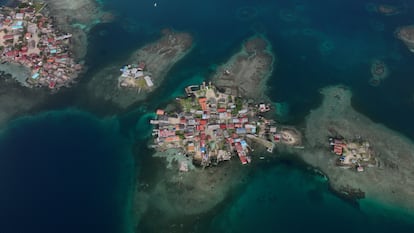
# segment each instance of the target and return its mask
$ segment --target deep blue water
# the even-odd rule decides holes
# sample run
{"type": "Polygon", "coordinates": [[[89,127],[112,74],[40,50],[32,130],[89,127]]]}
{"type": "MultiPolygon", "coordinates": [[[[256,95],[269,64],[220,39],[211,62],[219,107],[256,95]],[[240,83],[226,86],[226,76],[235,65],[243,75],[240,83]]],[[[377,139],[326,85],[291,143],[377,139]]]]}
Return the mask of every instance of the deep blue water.
{"type": "MultiPolygon", "coordinates": [[[[405,7],[404,13],[387,17],[367,10],[367,4],[378,1],[342,0],[323,1],[319,0],[220,0],[200,1],[188,0],[159,0],[156,9],[153,1],[105,0],[104,7],[118,15],[114,22],[97,26],[91,31],[87,62],[92,69],[82,82],[87,82],[89,76],[107,64],[114,62],[119,63],[134,49],[157,38],[161,29],[167,27],[192,33],[195,39],[195,47],[189,55],[174,67],[161,87],[137,108],[121,114],[119,126],[114,119],[102,121],[85,113],[55,112],[52,117],[42,115],[17,121],[2,134],[0,142],[0,184],[6,192],[0,193],[1,226],[7,232],[120,232],[127,218],[124,214],[132,170],[132,163],[128,154],[131,148],[124,138],[138,139],[142,147],[145,143],[147,113],[180,95],[185,85],[208,78],[216,65],[222,63],[236,51],[244,40],[256,33],[262,33],[271,42],[278,61],[275,71],[269,81],[269,95],[274,102],[288,102],[290,111],[287,123],[300,123],[311,108],[317,107],[320,100],[318,89],[328,85],[341,83],[350,87],[354,93],[353,106],[372,119],[414,139],[414,78],[414,56],[393,34],[398,26],[414,23],[414,4],[409,1],[397,0],[382,1],[405,7]],[[373,58],[382,58],[391,68],[391,76],[378,87],[369,86],[370,63],[373,58]],[[246,9],[250,17],[240,19],[240,9],[246,9]]],[[[212,219],[206,231],[237,232],[253,232],[260,228],[265,232],[335,231],[378,232],[414,232],[413,224],[398,219],[399,213],[389,210],[381,217],[361,212],[329,193],[325,184],[312,175],[290,167],[277,166],[257,173],[243,192],[212,219]],[[352,224],[337,228],[344,221],[352,224]]],[[[75,102],[62,99],[63,106],[70,104],[81,106],[87,101],[81,93],[75,102]]],[[[140,165],[141,157],[148,158],[148,150],[138,150],[136,163],[140,165]]],[[[82,110],[105,112],[105,106],[98,102],[96,107],[82,110]]],[[[71,95],[77,96],[76,88],[71,95]]]]}
{"type": "Polygon", "coordinates": [[[0,232],[4,233],[77,232],[122,232],[128,220],[125,208],[129,205],[128,194],[132,178],[133,163],[128,141],[119,134],[119,127],[115,119],[101,121],[88,114],[75,111],[68,110],[57,112],[48,112],[35,117],[31,117],[20,119],[14,122],[0,134],[0,201],[0,232]]]}

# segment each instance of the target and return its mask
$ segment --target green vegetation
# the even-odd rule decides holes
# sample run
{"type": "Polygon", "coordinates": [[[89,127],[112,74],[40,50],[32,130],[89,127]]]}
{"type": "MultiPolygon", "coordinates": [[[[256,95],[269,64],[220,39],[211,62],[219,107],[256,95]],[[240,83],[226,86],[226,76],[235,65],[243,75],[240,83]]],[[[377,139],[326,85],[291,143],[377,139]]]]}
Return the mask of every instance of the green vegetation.
{"type": "Polygon", "coordinates": [[[14,48],[17,50],[22,50],[20,49],[24,46],[20,43],[16,44],[14,48]]]}
{"type": "Polygon", "coordinates": [[[136,82],[137,87],[141,88],[145,88],[147,87],[146,82],[143,78],[138,78],[140,79],[135,80],[135,84],[136,82]]]}
{"type": "Polygon", "coordinates": [[[40,3],[41,2],[38,2],[34,3],[35,12],[37,12],[42,8],[44,4],[40,3]]]}
{"type": "Polygon", "coordinates": [[[23,9],[21,8],[26,8],[30,6],[29,3],[25,2],[21,2],[18,6],[18,8],[23,9]]]}
{"type": "Polygon", "coordinates": [[[194,103],[193,102],[192,98],[184,98],[180,99],[180,104],[185,112],[190,112],[191,108],[193,108],[194,103]]]}
{"type": "Polygon", "coordinates": [[[235,108],[237,112],[241,110],[243,106],[243,99],[239,97],[237,97],[236,96],[235,101],[236,108],[235,108]]]}

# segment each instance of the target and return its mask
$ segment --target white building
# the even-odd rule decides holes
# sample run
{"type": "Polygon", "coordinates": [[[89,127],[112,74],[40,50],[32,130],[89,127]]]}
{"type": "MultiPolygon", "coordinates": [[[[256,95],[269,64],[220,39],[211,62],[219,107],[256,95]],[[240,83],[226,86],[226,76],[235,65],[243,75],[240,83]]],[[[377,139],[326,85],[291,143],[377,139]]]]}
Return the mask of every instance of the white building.
{"type": "Polygon", "coordinates": [[[154,85],[151,79],[151,77],[147,76],[145,76],[144,79],[145,80],[148,87],[152,87],[154,85]]]}

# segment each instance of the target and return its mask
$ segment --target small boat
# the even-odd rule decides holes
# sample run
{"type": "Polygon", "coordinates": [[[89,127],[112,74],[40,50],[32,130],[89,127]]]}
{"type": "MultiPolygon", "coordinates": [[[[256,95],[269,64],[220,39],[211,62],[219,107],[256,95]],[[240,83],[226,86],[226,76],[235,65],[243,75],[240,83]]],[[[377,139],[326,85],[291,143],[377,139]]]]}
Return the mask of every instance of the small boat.
{"type": "Polygon", "coordinates": [[[155,7],[157,7],[157,3],[155,1],[154,6],[155,7]]]}

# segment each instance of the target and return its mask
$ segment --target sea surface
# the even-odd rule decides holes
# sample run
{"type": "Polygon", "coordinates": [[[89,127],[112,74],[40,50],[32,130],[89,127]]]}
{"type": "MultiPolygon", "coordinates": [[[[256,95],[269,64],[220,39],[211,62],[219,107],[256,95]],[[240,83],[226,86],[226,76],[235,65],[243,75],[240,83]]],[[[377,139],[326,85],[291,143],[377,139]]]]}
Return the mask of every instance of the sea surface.
{"type": "MultiPolygon", "coordinates": [[[[139,228],[133,230],[132,223],[138,219],[131,219],[131,195],[136,176],[151,176],[151,170],[158,167],[150,160],[151,151],[145,148],[150,132],[147,122],[154,110],[183,94],[183,87],[206,80],[216,67],[238,51],[243,40],[257,33],[265,35],[271,43],[277,59],[276,68],[269,81],[269,95],[272,101],[285,104],[288,110],[283,117],[284,123],[300,125],[310,110],[317,107],[321,100],[318,89],[333,84],[345,84],[354,92],[353,103],[355,108],[375,121],[383,124],[414,140],[414,55],[393,35],[397,27],[414,23],[414,5],[413,1],[395,0],[370,1],[358,0],[256,0],[212,0],[203,2],[191,0],[158,0],[155,8],[154,1],[102,0],[105,9],[114,12],[116,18],[113,22],[99,25],[91,30],[86,61],[90,69],[77,88],[53,96],[37,113],[14,120],[0,132],[0,233],[52,232],[146,232],[139,228]],[[195,37],[195,46],[192,52],[172,69],[162,86],[144,102],[126,110],[120,110],[99,101],[91,101],[84,93],[84,87],[92,75],[108,64],[120,62],[135,49],[158,38],[161,29],[166,27],[189,32],[195,37]],[[391,69],[391,75],[378,87],[369,86],[371,60],[382,58],[391,69]],[[387,3],[400,6],[403,13],[393,16],[384,16],[372,11],[372,4],[387,3]],[[139,174],[142,166],[152,166],[150,169],[141,169],[149,174],[139,174]]],[[[368,200],[361,203],[368,211],[363,211],[330,193],[326,181],[300,165],[286,161],[279,161],[257,169],[242,190],[212,215],[207,215],[202,228],[194,228],[196,232],[377,232],[414,232],[414,222],[399,210],[368,200]]]]}

